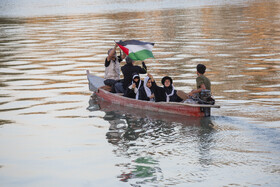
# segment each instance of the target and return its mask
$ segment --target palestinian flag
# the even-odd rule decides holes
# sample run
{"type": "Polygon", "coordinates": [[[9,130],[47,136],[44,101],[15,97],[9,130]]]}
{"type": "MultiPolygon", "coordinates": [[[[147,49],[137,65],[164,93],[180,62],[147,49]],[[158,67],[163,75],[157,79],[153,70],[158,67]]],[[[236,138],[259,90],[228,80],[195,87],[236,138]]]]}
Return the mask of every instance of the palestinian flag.
{"type": "Polygon", "coordinates": [[[136,40],[128,40],[124,41],[120,40],[119,42],[116,42],[123,52],[132,59],[136,61],[138,60],[142,61],[148,58],[154,58],[152,51],[154,44],[155,43],[144,42],[136,40]]]}

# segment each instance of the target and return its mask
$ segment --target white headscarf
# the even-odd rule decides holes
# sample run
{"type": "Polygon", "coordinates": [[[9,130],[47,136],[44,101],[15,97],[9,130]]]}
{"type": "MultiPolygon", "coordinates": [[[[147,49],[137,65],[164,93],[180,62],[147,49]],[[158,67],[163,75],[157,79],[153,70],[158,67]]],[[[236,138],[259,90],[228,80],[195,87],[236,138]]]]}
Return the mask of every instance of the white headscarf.
{"type": "MultiPolygon", "coordinates": [[[[147,83],[150,78],[147,76],[144,80],[144,87],[147,97],[150,97],[152,94],[150,88],[147,87],[147,83]]],[[[149,100],[151,101],[155,100],[153,99],[153,98],[149,100]]]]}
{"type": "Polygon", "coordinates": [[[132,89],[132,85],[134,84],[134,81],[133,81],[135,77],[139,77],[139,82],[138,87],[134,89],[134,93],[136,94],[136,98],[138,101],[139,94],[139,90],[141,86],[142,80],[141,80],[139,75],[135,74],[132,79],[132,82],[130,87],[128,88],[132,89]]]}
{"type": "MultiPolygon", "coordinates": [[[[139,75],[137,74],[135,74],[132,79],[132,82],[131,84],[132,86],[135,82],[133,80],[136,78],[134,77],[139,77],[139,84],[138,87],[134,90],[135,94],[139,89],[141,85],[141,81],[142,82],[139,75]]],[[[131,88],[132,88],[133,87],[131,87],[131,88]]]]}

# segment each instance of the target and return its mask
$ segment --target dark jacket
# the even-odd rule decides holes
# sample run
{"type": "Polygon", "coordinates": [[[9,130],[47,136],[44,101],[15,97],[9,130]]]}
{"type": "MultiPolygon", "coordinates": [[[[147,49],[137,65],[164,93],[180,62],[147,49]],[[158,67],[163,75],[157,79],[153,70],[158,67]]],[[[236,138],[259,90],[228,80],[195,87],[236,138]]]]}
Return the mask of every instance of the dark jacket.
{"type": "MultiPolygon", "coordinates": [[[[148,95],[146,94],[144,86],[142,86],[139,91],[139,98],[137,99],[141,100],[150,101],[150,98],[146,96],[148,95]]],[[[151,89],[151,93],[154,93],[153,89],[151,89]]]]}
{"type": "Polygon", "coordinates": [[[134,73],[141,74],[145,74],[147,71],[145,67],[135,66],[131,63],[129,63],[121,67],[121,70],[124,76],[124,81],[123,86],[125,91],[126,90],[130,84],[132,79],[132,77],[134,73]]]}
{"type": "MultiPolygon", "coordinates": [[[[125,97],[134,98],[135,100],[136,96],[136,95],[133,89],[129,89],[130,85],[132,85],[132,82],[125,91],[124,97],[125,95],[125,97]]],[[[143,83],[145,82],[141,81],[140,86],[138,91],[138,93],[141,88],[142,86],[143,88],[143,83]]],[[[136,84],[136,88],[138,88],[139,84],[136,84]]],[[[140,81],[141,80],[137,81],[140,82],[140,81]]]]}
{"type": "MultiPolygon", "coordinates": [[[[155,96],[155,102],[166,102],[167,100],[167,95],[165,94],[170,94],[172,92],[172,88],[171,86],[167,87],[162,87],[156,86],[158,85],[154,82],[152,83],[155,96]]],[[[169,97],[169,102],[180,102],[183,100],[177,95],[177,91],[175,90],[174,89],[174,93],[173,95],[169,97]]]]}

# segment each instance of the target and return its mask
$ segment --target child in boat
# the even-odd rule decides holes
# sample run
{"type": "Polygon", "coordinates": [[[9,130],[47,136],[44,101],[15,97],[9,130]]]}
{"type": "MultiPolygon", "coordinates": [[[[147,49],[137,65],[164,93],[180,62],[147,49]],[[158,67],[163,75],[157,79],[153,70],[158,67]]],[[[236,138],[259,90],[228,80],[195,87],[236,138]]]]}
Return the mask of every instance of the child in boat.
{"type": "Polygon", "coordinates": [[[209,90],[210,93],[211,91],[211,83],[209,79],[205,76],[204,75],[204,74],[206,70],[206,66],[202,64],[198,64],[197,67],[197,75],[198,77],[196,79],[196,83],[197,89],[191,91],[188,95],[190,97],[195,96],[193,95],[197,95],[199,96],[203,89],[205,92],[205,90],[209,90]]]}
{"type": "Polygon", "coordinates": [[[158,102],[179,102],[183,101],[177,94],[177,90],[174,89],[173,82],[172,78],[168,76],[163,77],[161,81],[161,82],[163,85],[163,87],[161,87],[157,86],[153,77],[151,74],[149,74],[147,75],[151,78],[155,95],[155,101],[158,102]]]}
{"type": "Polygon", "coordinates": [[[152,82],[151,78],[147,76],[144,80],[144,84],[143,85],[139,90],[139,95],[138,100],[154,101],[155,101],[155,97],[153,88],[152,87],[152,82]]]}
{"type": "Polygon", "coordinates": [[[143,88],[143,82],[140,78],[139,74],[135,73],[133,75],[131,84],[127,87],[129,88],[127,89],[125,94],[123,95],[130,98],[138,99],[139,95],[139,91],[142,86],[143,88]]]}

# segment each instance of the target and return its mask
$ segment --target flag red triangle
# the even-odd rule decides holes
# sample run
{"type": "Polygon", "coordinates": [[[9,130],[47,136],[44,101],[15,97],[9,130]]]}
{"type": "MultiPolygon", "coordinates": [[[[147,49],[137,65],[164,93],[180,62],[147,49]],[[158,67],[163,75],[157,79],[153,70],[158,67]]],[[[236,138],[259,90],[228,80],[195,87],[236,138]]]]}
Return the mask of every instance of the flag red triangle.
{"type": "Polygon", "coordinates": [[[117,44],[122,50],[126,55],[129,55],[129,49],[117,43],[117,44]]]}

